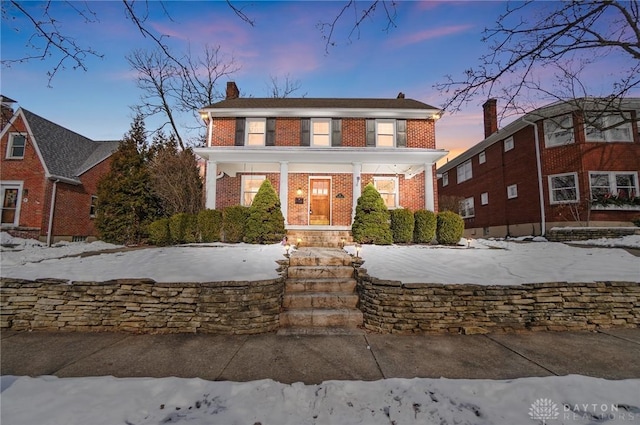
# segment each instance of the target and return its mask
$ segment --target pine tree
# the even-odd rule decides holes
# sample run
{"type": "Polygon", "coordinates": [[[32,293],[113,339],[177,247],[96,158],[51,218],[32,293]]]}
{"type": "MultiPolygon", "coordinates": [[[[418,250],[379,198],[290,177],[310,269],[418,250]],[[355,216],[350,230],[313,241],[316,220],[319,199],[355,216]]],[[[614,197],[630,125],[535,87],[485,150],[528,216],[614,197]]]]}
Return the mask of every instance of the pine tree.
{"type": "Polygon", "coordinates": [[[362,243],[369,243],[385,245],[391,244],[393,240],[389,222],[389,213],[384,201],[371,182],[364,189],[361,196],[357,201],[356,212],[352,228],[353,239],[357,242],[362,243]]]}
{"type": "Polygon", "coordinates": [[[96,220],[96,226],[103,240],[113,243],[126,244],[138,244],[145,235],[149,224],[158,217],[158,206],[157,201],[150,191],[150,183],[149,174],[145,163],[147,152],[146,147],[146,134],[144,122],[141,116],[137,116],[134,120],[130,129],[121,142],[117,150],[112,157],[111,170],[101,180],[98,185],[98,204],[96,220]]]}
{"type": "Polygon", "coordinates": [[[262,244],[279,242],[285,236],[284,219],[281,209],[281,205],[277,195],[269,180],[265,179],[255,197],[249,209],[249,215],[247,220],[244,241],[248,243],[260,243],[262,244]]]}

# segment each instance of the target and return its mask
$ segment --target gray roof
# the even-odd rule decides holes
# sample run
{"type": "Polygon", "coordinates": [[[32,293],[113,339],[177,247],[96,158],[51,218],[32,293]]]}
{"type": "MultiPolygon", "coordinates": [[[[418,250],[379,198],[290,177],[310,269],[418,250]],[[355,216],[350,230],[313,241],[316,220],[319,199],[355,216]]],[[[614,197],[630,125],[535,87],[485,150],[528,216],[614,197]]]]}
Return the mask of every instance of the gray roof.
{"type": "Polygon", "coordinates": [[[438,110],[438,108],[413,99],[403,98],[295,98],[238,98],[224,100],[205,107],[204,109],[275,109],[283,108],[288,109],[312,108],[341,109],[399,109],[438,110]]]}
{"type": "Polygon", "coordinates": [[[109,157],[118,147],[120,141],[111,141],[97,142],[63,127],[22,108],[23,113],[50,175],[67,178],[79,182],[78,177],[91,168],[109,157]]]}

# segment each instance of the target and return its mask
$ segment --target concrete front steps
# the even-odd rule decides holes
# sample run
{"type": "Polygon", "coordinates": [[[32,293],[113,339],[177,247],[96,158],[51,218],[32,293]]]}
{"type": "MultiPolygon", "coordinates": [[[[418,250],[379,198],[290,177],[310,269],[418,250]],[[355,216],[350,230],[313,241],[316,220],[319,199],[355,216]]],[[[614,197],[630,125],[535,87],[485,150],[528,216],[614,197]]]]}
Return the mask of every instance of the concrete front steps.
{"type": "Polygon", "coordinates": [[[353,242],[350,230],[288,230],[287,233],[288,240],[291,245],[298,245],[299,240],[299,247],[329,247],[340,248],[346,244],[352,244],[353,242]]]}
{"type": "Polygon", "coordinates": [[[350,256],[340,249],[320,248],[300,248],[291,254],[283,302],[283,310],[280,314],[280,327],[279,334],[329,335],[362,333],[363,316],[361,311],[357,308],[358,296],[355,291],[357,282],[353,277],[354,271],[350,256]]]}

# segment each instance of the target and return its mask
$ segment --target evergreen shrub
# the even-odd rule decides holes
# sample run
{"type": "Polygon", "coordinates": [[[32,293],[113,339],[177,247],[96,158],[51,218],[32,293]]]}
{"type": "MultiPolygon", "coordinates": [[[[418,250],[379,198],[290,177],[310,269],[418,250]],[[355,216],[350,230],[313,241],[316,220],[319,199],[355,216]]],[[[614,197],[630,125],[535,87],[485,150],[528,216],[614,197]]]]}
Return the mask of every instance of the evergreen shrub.
{"type": "Polygon", "coordinates": [[[230,243],[235,243],[242,242],[245,234],[246,223],[249,213],[249,207],[238,205],[223,208],[222,215],[222,223],[223,241],[230,243]]]}
{"type": "Polygon", "coordinates": [[[153,244],[159,246],[165,246],[171,244],[171,238],[169,226],[169,218],[164,218],[153,221],[148,227],[149,241],[153,244]]]}
{"type": "Polygon", "coordinates": [[[411,243],[413,239],[414,227],[415,226],[414,215],[412,211],[408,209],[396,209],[390,211],[390,217],[391,219],[390,224],[394,243],[411,243]]]}
{"type": "Polygon", "coordinates": [[[433,241],[436,234],[436,226],[437,222],[436,215],[434,212],[427,210],[417,210],[414,214],[415,221],[414,236],[414,243],[429,243],[433,241]]]}
{"type": "Polygon", "coordinates": [[[444,211],[437,214],[436,238],[439,244],[453,245],[458,243],[462,236],[464,231],[464,220],[460,215],[450,211],[444,211]]]}
{"type": "Polygon", "coordinates": [[[355,242],[385,245],[391,244],[393,240],[389,222],[389,212],[382,198],[371,182],[364,189],[361,196],[357,201],[356,212],[352,229],[352,235],[355,242]]]}
{"type": "Polygon", "coordinates": [[[280,242],[285,235],[284,218],[282,214],[280,200],[269,180],[265,179],[253,200],[252,204],[249,208],[249,215],[247,219],[245,232],[244,241],[248,243],[256,243],[263,244],[280,242]]]}
{"type": "Polygon", "coordinates": [[[205,243],[221,241],[222,223],[222,212],[219,210],[206,209],[200,211],[197,215],[197,228],[200,241],[205,243]]]}
{"type": "Polygon", "coordinates": [[[170,217],[169,222],[169,226],[172,244],[193,243],[197,241],[197,220],[196,215],[185,213],[178,213],[170,217]]]}

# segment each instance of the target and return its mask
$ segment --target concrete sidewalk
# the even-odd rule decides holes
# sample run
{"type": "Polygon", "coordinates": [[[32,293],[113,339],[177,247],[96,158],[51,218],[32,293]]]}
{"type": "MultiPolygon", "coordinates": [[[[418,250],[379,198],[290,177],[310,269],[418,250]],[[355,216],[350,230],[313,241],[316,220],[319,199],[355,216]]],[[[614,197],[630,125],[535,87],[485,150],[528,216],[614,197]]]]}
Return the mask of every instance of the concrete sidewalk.
{"type": "Polygon", "coordinates": [[[533,332],[517,334],[400,336],[372,334],[329,336],[287,336],[272,334],[252,336],[229,336],[198,334],[144,335],[111,333],[2,332],[0,344],[1,375],[54,375],[60,377],[97,376],[112,375],[118,377],[197,377],[208,380],[248,381],[269,378],[285,383],[301,382],[315,384],[327,380],[372,380],[400,377],[511,379],[521,377],[578,374],[611,379],[640,378],[640,329],[620,329],[598,332],[533,332]]]}

